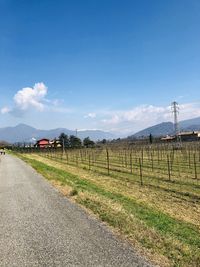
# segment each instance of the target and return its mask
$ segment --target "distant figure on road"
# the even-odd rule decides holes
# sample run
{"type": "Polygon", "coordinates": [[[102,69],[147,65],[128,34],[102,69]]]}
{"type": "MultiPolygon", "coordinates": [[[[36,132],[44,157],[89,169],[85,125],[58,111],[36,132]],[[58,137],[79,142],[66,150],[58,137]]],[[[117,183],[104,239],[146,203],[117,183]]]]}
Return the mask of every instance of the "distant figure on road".
{"type": "Polygon", "coordinates": [[[5,151],[3,147],[1,150],[0,148],[0,153],[1,155],[5,155],[5,151]]]}

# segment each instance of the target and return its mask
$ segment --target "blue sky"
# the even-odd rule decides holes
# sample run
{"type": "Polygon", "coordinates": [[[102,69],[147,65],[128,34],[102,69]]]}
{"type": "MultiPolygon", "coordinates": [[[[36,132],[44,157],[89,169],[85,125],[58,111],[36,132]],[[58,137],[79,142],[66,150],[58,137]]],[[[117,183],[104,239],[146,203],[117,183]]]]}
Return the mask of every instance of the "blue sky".
{"type": "Polygon", "coordinates": [[[200,1],[173,0],[169,1],[153,0],[57,0],[0,0],[0,127],[15,125],[19,123],[26,123],[35,127],[45,129],[60,127],[65,127],[71,129],[99,129],[124,133],[133,132],[159,122],[172,120],[169,104],[175,100],[180,103],[180,119],[185,119],[200,116],[200,1]]]}

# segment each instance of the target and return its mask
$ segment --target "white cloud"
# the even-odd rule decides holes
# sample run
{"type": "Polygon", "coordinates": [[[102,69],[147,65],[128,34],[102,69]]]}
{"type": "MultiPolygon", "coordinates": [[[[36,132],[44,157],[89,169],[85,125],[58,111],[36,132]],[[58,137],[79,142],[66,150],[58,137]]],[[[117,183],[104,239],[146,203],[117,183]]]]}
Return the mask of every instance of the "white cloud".
{"type": "MultiPolygon", "coordinates": [[[[119,110],[107,112],[107,114],[102,114],[101,122],[104,128],[108,130],[119,131],[130,131],[134,132],[159,123],[167,121],[173,121],[173,116],[171,106],[163,106],[145,105],[141,105],[128,110],[119,110]]],[[[187,103],[179,105],[179,112],[178,119],[183,120],[192,118],[200,116],[200,103],[187,103]]]]}
{"type": "Polygon", "coordinates": [[[5,114],[10,112],[10,108],[7,107],[3,107],[1,110],[1,114],[5,114]]]}
{"type": "Polygon", "coordinates": [[[103,119],[102,121],[107,124],[118,124],[122,122],[136,122],[134,123],[141,122],[145,122],[157,121],[160,119],[170,119],[170,107],[159,107],[151,105],[143,105],[135,107],[133,109],[121,111],[112,111],[110,115],[111,115],[111,117],[107,119],[103,119]]]}
{"type": "Polygon", "coordinates": [[[47,93],[47,88],[44,83],[40,82],[42,83],[36,83],[33,88],[29,87],[24,88],[16,93],[14,97],[15,106],[19,109],[22,110],[26,110],[30,108],[34,108],[39,111],[41,111],[44,109],[44,105],[43,102],[45,97],[47,93]]]}
{"type": "Polygon", "coordinates": [[[38,83],[37,83],[32,87],[27,87],[23,88],[16,93],[13,98],[14,103],[13,107],[9,107],[5,106],[0,110],[1,114],[4,114],[9,113],[16,117],[22,117],[28,109],[29,110],[35,110],[40,112],[44,111],[62,113],[70,113],[73,111],[72,110],[63,106],[62,103],[64,101],[57,99],[48,99],[46,98],[48,90],[47,89],[46,85],[42,82],[38,83]]]}
{"type": "Polygon", "coordinates": [[[196,102],[194,103],[187,103],[179,105],[179,118],[180,120],[184,120],[193,118],[198,117],[200,116],[200,103],[196,102]]]}
{"type": "Polygon", "coordinates": [[[96,118],[96,113],[89,113],[83,117],[86,118],[93,118],[91,119],[96,118]]]}

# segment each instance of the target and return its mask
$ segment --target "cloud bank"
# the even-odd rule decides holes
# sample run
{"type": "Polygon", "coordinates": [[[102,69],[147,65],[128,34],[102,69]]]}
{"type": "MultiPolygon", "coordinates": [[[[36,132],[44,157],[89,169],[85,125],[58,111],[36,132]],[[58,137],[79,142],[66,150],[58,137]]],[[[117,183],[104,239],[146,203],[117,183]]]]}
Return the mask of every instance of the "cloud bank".
{"type": "MultiPolygon", "coordinates": [[[[99,118],[98,124],[101,125],[101,128],[112,131],[122,132],[126,133],[130,132],[134,132],[159,123],[169,121],[173,121],[173,116],[171,106],[140,105],[128,110],[111,110],[96,112],[96,118],[99,118]]],[[[179,109],[178,120],[184,120],[194,118],[200,116],[200,102],[194,103],[187,103],[179,105],[179,109]]]]}
{"type": "MultiPolygon", "coordinates": [[[[88,110],[86,114],[82,108],[76,109],[67,108],[63,106],[63,100],[55,99],[48,99],[47,96],[48,90],[46,85],[42,82],[36,84],[32,87],[27,87],[23,88],[16,93],[13,98],[13,106],[5,106],[0,109],[1,114],[10,114],[18,118],[22,117],[30,110],[40,112],[45,111],[48,115],[50,114],[56,117],[53,113],[69,113],[72,115],[68,117],[68,127],[76,127],[102,129],[102,130],[118,132],[124,134],[133,133],[145,128],[162,122],[173,121],[173,115],[170,105],[163,106],[149,105],[140,105],[127,109],[115,110],[107,109],[103,107],[98,110],[88,110]]],[[[191,103],[179,104],[179,111],[178,120],[184,120],[194,118],[200,116],[200,102],[195,102],[191,103]]],[[[64,125],[66,122],[66,117],[63,121],[64,125]]],[[[52,121],[52,127],[54,127],[54,122],[52,121]]],[[[56,118],[61,118],[61,116],[56,118]]]]}

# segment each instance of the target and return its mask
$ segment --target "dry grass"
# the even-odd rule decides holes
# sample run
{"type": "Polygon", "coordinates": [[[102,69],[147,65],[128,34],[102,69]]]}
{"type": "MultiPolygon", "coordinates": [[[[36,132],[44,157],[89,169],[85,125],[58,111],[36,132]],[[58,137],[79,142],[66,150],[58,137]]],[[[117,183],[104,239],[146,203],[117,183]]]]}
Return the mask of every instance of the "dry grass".
{"type": "Polygon", "coordinates": [[[35,159],[39,161],[43,162],[49,165],[72,173],[76,175],[80,176],[84,179],[91,181],[98,185],[100,185],[107,189],[120,193],[131,198],[134,198],[141,202],[146,203],[156,209],[166,213],[175,218],[194,224],[200,228],[200,201],[191,200],[186,197],[182,197],[178,195],[167,191],[159,190],[159,188],[150,187],[147,185],[141,187],[138,183],[134,184],[129,181],[127,181],[116,179],[111,176],[101,175],[97,173],[93,172],[89,172],[86,170],[65,164],[57,161],[42,157],[36,154],[32,154],[30,155],[25,155],[29,158],[35,159]]]}
{"type": "Polygon", "coordinates": [[[50,180],[50,183],[60,191],[64,196],[69,197],[72,195],[73,189],[73,188],[67,185],[63,185],[60,181],[54,180],[50,180]]]}
{"type": "Polygon", "coordinates": [[[126,238],[134,247],[138,252],[154,263],[161,266],[166,267],[170,266],[170,262],[168,258],[164,256],[157,252],[155,248],[144,249],[141,245],[143,241],[144,236],[147,236],[146,240],[149,240],[149,243],[153,243],[157,244],[160,243],[160,238],[158,234],[153,229],[149,229],[139,220],[132,215],[128,214],[126,210],[121,205],[101,196],[96,195],[85,192],[81,192],[76,200],[79,203],[93,211],[103,221],[107,222],[107,220],[101,215],[108,214],[110,218],[118,218],[118,221],[113,223],[110,222],[108,225],[112,227],[112,231],[121,238],[126,238]],[[96,204],[97,209],[99,209],[97,213],[88,203],[92,203],[92,205],[96,204]],[[123,222],[119,220],[120,217],[123,221],[123,222]]]}

